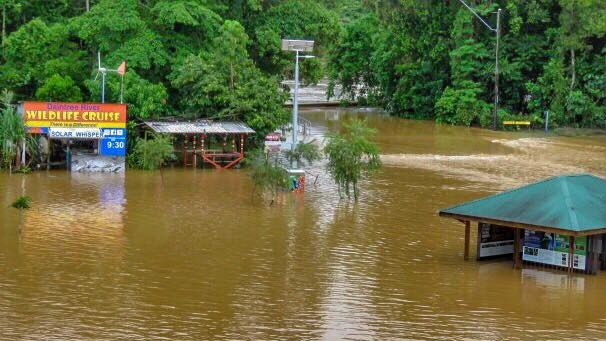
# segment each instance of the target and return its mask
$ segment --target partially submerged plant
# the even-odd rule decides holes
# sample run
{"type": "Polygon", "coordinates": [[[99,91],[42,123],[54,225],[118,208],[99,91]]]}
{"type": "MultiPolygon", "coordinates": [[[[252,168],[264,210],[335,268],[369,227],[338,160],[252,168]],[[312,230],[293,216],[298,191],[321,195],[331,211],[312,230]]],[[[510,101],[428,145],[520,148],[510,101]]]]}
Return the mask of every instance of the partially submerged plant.
{"type": "Polygon", "coordinates": [[[160,168],[166,161],[175,157],[171,136],[159,134],[152,134],[152,138],[148,140],[147,135],[144,139],[138,138],[134,147],[133,156],[135,166],[142,169],[149,170],[154,170],[160,168]]]}
{"type": "Polygon", "coordinates": [[[21,195],[11,204],[11,207],[21,210],[28,209],[31,207],[32,200],[29,196],[21,195]]]}
{"type": "Polygon", "coordinates": [[[313,163],[321,158],[321,153],[317,145],[313,141],[306,143],[304,142],[298,143],[295,149],[286,151],[286,156],[289,161],[295,161],[300,164],[304,161],[309,164],[313,163]]]}
{"type": "Polygon", "coordinates": [[[346,196],[350,196],[350,190],[353,189],[354,198],[357,200],[359,195],[358,183],[362,177],[381,167],[381,164],[378,146],[370,140],[375,133],[375,130],[367,126],[365,121],[357,120],[345,125],[345,132],[333,134],[328,137],[328,141],[324,149],[328,159],[327,169],[335,181],[339,189],[339,193],[345,192],[346,196]]]}
{"type": "Polygon", "coordinates": [[[14,169],[14,173],[29,174],[33,171],[32,170],[30,167],[26,166],[22,166],[15,170],[14,169]]]}
{"type": "Polygon", "coordinates": [[[261,151],[255,151],[250,156],[250,163],[252,170],[250,174],[256,190],[258,187],[259,189],[269,191],[272,197],[272,204],[276,194],[279,190],[288,188],[288,175],[286,170],[283,166],[279,164],[277,159],[273,160],[269,158],[269,156],[261,151]]]}

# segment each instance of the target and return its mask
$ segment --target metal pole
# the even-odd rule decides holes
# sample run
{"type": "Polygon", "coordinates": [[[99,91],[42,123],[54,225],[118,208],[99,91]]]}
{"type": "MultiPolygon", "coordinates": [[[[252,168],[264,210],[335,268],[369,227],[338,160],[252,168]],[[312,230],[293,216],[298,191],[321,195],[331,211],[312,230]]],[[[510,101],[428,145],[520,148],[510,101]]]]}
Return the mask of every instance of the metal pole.
{"type": "Polygon", "coordinates": [[[106,73],[104,72],[102,72],[102,85],[101,102],[104,103],[105,103],[105,85],[106,73]]]}
{"type": "MultiPolygon", "coordinates": [[[[293,111],[292,124],[293,130],[292,143],[291,150],[294,152],[297,143],[298,125],[298,99],[299,77],[299,52],[297,49],[296,53],[295,72],[295,77],[293,107],[293,111]]],[[[297,167],[297,163],[295,159],[294,166],[297,167]]]]}
{"type": "Polygon", "coordinates": [[[545,114],[545,134],[549,133],[548,132],[549,116],[549,111],[546,111],[545,114]]]}
{"type": "Polygon", "coordinates": [[[493,125],[493,130],[497,130],[497,119],[499,104],[499,53],[500,31],[500,19],[501,9],[499,8],[497,12],[496,31],[495,68],[495,93],[494,102],[493,125]]]}
{"type": "Polygon", "coordinates": [[[122,105],[123,101],[124,87],[124,75],[121,75],[121,87],[120,102],[122,105]]]}

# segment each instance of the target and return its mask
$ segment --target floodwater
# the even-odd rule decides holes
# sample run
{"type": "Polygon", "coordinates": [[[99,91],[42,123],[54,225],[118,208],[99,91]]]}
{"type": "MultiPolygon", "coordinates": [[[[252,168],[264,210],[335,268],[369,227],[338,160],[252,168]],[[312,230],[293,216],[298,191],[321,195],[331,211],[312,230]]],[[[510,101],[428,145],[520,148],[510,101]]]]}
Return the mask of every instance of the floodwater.
{"type": "Polygon", "coordinates": [[[370,124],[378,130],[384,166],[371,181],[363,181],[361,201],[340,200],[333,184],[322,169],[312,171],[305,195],[286,195],[271,208],[266,200],[254,194],[245,170],[226,171],[169,169],[158,172],[128,171],[125,176],[71,174],[62,171],[38,172],[27,176],[0,174],[0,340],[384,340],[407,339],[458,340],[595,339],[606,338],[606,275],[572,275],[545,269],[513,270],[509,261],[463,262],[463,224],[435,215],[440,208],[553,175],[584,171],[606,177],[606,137],[544,137],[539,133],[506,133],[390,118],[367,110],[328,109],[307,111],[303,115],[313,123],[313,138],[321,141],[324,132],[338,129],[343,121],[355,116],[367,116],[370,124]],[[33,207],[22,214],[8,206],[21,192],[33,197],[33,207]]]}

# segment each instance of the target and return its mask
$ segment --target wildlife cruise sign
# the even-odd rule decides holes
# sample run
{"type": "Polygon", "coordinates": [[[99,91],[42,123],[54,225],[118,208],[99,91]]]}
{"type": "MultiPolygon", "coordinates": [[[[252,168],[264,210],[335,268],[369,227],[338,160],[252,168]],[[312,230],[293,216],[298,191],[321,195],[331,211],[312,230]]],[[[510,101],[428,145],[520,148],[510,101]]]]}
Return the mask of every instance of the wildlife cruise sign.
{"type": "Polygon", "coordinates": [[[126,156],[126,132],[127,108],[126,104],[104,103],[75,103],[26,101],[22,103],[22,110],[25,127],[29,133],[47,134],[51,139],[90,140],[99,140],[99,151],[100,155],[117,156],[126,156]]]}

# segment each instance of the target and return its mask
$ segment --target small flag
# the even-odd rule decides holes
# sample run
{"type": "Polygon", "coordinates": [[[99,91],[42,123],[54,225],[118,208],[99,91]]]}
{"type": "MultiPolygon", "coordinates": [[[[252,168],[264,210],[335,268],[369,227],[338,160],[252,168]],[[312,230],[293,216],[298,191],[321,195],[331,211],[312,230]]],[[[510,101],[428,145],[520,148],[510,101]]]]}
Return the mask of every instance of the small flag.
{"type": "Polygon", "coordinates": [[[117,71],[118,74],[123,76],[125,74],[126,70],[126,63],[127,62],[123,61],[118,68],[117,71]]]}

